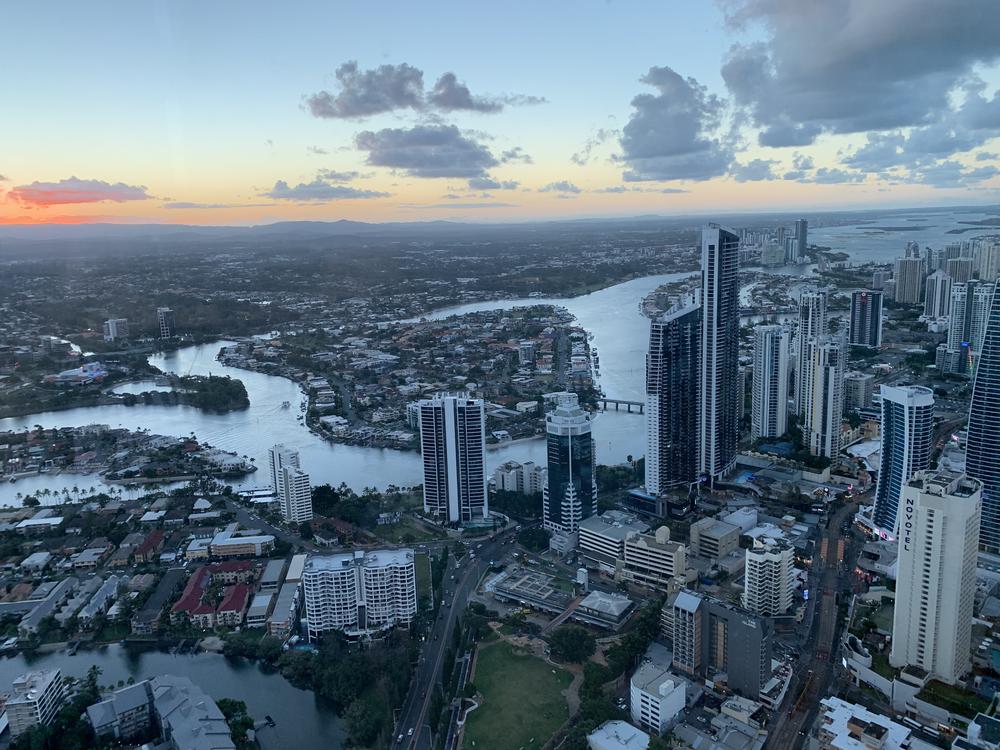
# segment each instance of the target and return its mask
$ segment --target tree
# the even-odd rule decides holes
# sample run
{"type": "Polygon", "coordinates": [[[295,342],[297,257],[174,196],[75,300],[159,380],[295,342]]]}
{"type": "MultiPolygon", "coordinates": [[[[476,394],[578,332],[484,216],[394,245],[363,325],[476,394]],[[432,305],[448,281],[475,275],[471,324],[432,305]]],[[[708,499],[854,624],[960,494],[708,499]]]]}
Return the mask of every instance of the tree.
{"type": "Polygon", "coordinates": [[[314,535],[313,529],[311,523],[307,521],[304,521],[299,524],[298,530],[299,534],[303,539],[308,540],[312,539],[314,535]]]}
{"type": "Polygon", "coordinates": [[[560,660],[578,663],[585,661],[596,652],[596,640],[593,634],[581,627],[573,625],[562,625],[553,632],[549,640],[549,644],[553,655],[560,660]]]}
{"type": "Polygon", "coordinates": [[[33,495],[25,496],[22,502],[24,507],[37,507],[40,505],[40,501],[33,495]]]}

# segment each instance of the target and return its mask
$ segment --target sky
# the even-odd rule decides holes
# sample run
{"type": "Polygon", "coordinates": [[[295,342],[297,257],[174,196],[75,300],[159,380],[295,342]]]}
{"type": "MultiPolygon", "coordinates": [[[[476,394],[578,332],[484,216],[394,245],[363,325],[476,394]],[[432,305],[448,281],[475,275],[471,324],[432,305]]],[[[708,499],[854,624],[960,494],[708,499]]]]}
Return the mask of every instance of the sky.
{"type": "Polygon", "coordinates": [[[415,221],[441,219],[500,222],[575,217],[993,203],[1000,201],[1000,11],[995,0],[691,0],[470,3],[186,2],[19,3],[4,8],[6,63],[0,71],[0,223],[122,223],[257,224],[288,220],[415,221]]]}

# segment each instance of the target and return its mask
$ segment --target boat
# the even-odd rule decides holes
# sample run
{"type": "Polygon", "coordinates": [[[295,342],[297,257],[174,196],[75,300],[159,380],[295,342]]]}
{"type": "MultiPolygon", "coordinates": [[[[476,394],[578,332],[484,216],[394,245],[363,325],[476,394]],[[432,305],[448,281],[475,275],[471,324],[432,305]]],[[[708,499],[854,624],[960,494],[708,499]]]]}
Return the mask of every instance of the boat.
{"type": "Polygon", "coordinates": [[[281,408],[286,409],[290,408],[290,401],[286,400],[282,402],[281,407],[281,408]]]}

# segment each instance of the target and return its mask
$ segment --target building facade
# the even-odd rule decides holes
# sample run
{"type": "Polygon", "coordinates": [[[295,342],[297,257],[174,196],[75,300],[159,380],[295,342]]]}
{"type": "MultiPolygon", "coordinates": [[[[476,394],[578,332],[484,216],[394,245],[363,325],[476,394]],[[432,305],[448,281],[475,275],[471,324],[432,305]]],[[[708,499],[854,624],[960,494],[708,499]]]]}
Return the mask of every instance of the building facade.
{"type": "Polygon", "coordinates": [[[852,297],[849,336],[849,345],[879,349],[882,342],[883,295],[880,290],[854,290],[852,297]]]}
{"type": "Polygon", "coordinates": [[[543,526],[555,536],[566,537],[576,534],[580,522],[595,513],[597,500],[596,471],[596,460],[591,429],[591,416],[580,407],[577,395],[572,392],[558,395],[555,409],[546,416],[547,466],[546,480],[543,489],[543,526]]]}
{"type": "Polygon", "coordinates": [[[754,328],[754,362],[751,407],[751,435],[753,439],[778,437],[784,434],[787,428],[789,361],[789,332],[783,325],[761,325],[754,328]]]}
{"type": "Polygon", "coordinates": [[[918,471],[905,485],[902,494],[896,591],[896,600],[906,606],[895,606],[890,664],[896,667],[919,666],[944,683],[953,684],[971,668],[970,651],[980,523],[981,482],[956,473],[940,471],[918,471]]]}
{"type": "Polygon", "coordinates": [[[483,400],[442,394],[419,402],[421,449],[423,468],[424,511],[448,523],[470,523],[488,518],[487,484],[485,462],[485,411],[483,400]]]}
{"type": "Polygon", "coordinates": [[[756,540],[754,545],[745,551],[745,582],[741,602],[744,608],[761,616],[770,617],[785,616],[790,610],[793,602],[794,582],[794,552],[792,546],[785,543],[764,544],[756,540]]]}
{"type": "Polygon", "coordinates": [[[967,431],[966,472],[983,483],[980,543],[985,549],[995,553],[1000,552],[1000,457],[1000,377],[1000,281],[994,283],[981,353],[974,378],[967,431]]]}
{"type": "Polygon", "coordinates": [[[808,370],[812,380],[806,384],[809,394],[809,409],[804,418],[802,429],[810,451],[814,455],[835,458],[840,450],[843,407],[843,391],[846,354],[843,339],[838,336],[821,336],[814,339],[810,345],[811,359],[808,370]]]}
{"type": "Polygon", "coordinates": [[[844,374],[844,412],[847,413],[859,409],[872,407],[875,378],[873,374],[854,371],[844,374]]]}
{"type": "Polygon", "coordinates": [[[937,270],[927,278],[925,286],[925,293],[924,316],[929,319],[938,319],[950,316],[952,280],[945,271],[937,270]]]}
{"type": "Polygon", "coordinates": [[[651,322],[649,346],[646,362],[646,413],[647,447],[645,462],[645,484],[648,492],[656,496],[674,486],[689,484],[697,479],[699,467],[697,436],[698,432],[700,359],[701,347],[701,307],[695,300],[680,304],[651,322]]]}
{"type": "Polygon", "coordinates": [[[952,374],[965,374],[972,377],[984,341],[994,287],[973,280],[961,284],[955,283],[952,287],[950,318],[947,343],[938,347],[937,365],[942,371],[952,374]]]}
{"type": "Polygon", "coordinates": [[[654,534],[631,533],[626,536],[620,568],[620,577],[627,581],[654,589],[666,591],[672,586],[684,580],[687,562],[686,547],[682,544],[670,541],[670,528],[664,525],[657,529],[654,534]]]}
{"type": "Polygon", "coordinates": [[[112,342],[117,340],[129,338],[129,331],[128,320],[124,318],[114,318],[103,321],[103,337],[105,342],[112,342]]]}
{"type": "Polygon", "coordinates": [[[880,461],[874,503],[874,522],[878,527],[895,536],[897,525],[899,504],[903,487],[916,472],[929,468],[930,455],[933,446],[934,404],[933,391],[923,386],[893,386],[883,385],[881,389],[882,410],[880,461]]]}
{"type": "Polygon", "coordinates": [[[827,334],[827,294],[825,289],[801,293],[799,303],[798,328],[796,338],[796,402],[798,415],[803,421],[811,410],[813,349],[816,339],[827,334]]]}
{"type": "Polygon", "coordinates": [[[894,269],[895,293],[895,302],[902,304],[921,304],[923,301],[924,281],[926,273],[926,265],[923,259],[918,256],[916,257],[896,258],[894,269]]]}
{"type": "Polygon", "coordinates": [[[709,225],[702,230],[702,335],[700,359],[699,420],[698,438],[699,456],[699,472],[711,483],[727,474],[735,464],[743,399],[738,387],[739,361],[739,292],[738,270],[739,236],[716,225],[709,225]]]}
{"type": "Polygon", "coordinates": [[[171,308],[164,307],[160,307],[156,310],[159,338],[164,339],[173,338],[176,334],[176,328],[174,312],[171,308]]]}
{"type": "Polygon", "coordinates": [[[67,696],[60,669],[31,672],[19,676],[13,682],[11,694],[6,703],[6,712],[12,737],[17,737],[38,725],[48,725],[53,721],[66,700],[67,696]]]}
{"type": "Polygon", "coordinates": [[[282,491],[278,498],[283,518],[288,522],[297,524],[310,521],[313,517],[310,475],[298,467],[285,466],[281,468],[282,480],[282,491]]]}
{"type": "Polygon", "coordinates": [[[363,637],[399,625],[408,625],[416,615],[417,607],[414,554],[412,549],[366,551],[309,557],[302,574],[306,617],[309,639],[314,640],[325,632],[333,630],[341,631],[352,637],[363,637]]]}

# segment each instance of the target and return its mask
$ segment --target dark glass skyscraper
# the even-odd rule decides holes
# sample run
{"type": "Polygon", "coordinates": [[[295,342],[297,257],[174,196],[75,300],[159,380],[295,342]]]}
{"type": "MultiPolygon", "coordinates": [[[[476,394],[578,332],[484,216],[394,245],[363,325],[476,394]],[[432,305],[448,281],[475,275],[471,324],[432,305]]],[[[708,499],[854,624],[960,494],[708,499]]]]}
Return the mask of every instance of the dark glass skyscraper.
{"type": "Polygon", "coordinates": [[[1000,552],[1000,280],[994,286],[988,311],[985,334],[976,369],[969,415],[966,472],[983,483],[980,546],[992,552],[1000,552]]]}
{"type": "Polygon", "coordinates": [[[547,479],[543,489],[543,525],[555,534],[569,535],[577,531],[580,521],[592,515],[596,507],[595,457],[590,415],[579,406],[577,394],[572,393],[557,394],[556,408],[546,416],[547,462],[547,479]]]}
{"type": "Polygon", "coordinates": [[[646,362],[646,404],[647,448],[645,462],[645,484],[648,492],[657,495],[674,486],[692,483],[698,476],[698,450],[697,446],[699,366],[701,342],[701,309],[696,300],[690,300],[674,307],[651,321],[649,347],[646,362]]]}
{"type": "Polygon", "coordinates": [[[849,344],[853,346],[860,346],[872,348],[880,348],[882,338],[882,318],[883,296],[882,291],[870,290],[854,290],[852,297],[849,344]]]}
{"type": "Polygon", "coordinates": [[[702,232],[702,333],[700,367],[700,405],[698,437],[699,455],[699,471],[712,481],[727,474],[734,466],[739,438],[739,422],[742,412],[743,394],[739,392],[739,294],[738,271],[739,237],[731,231],[710,223],[702,232]]]}

